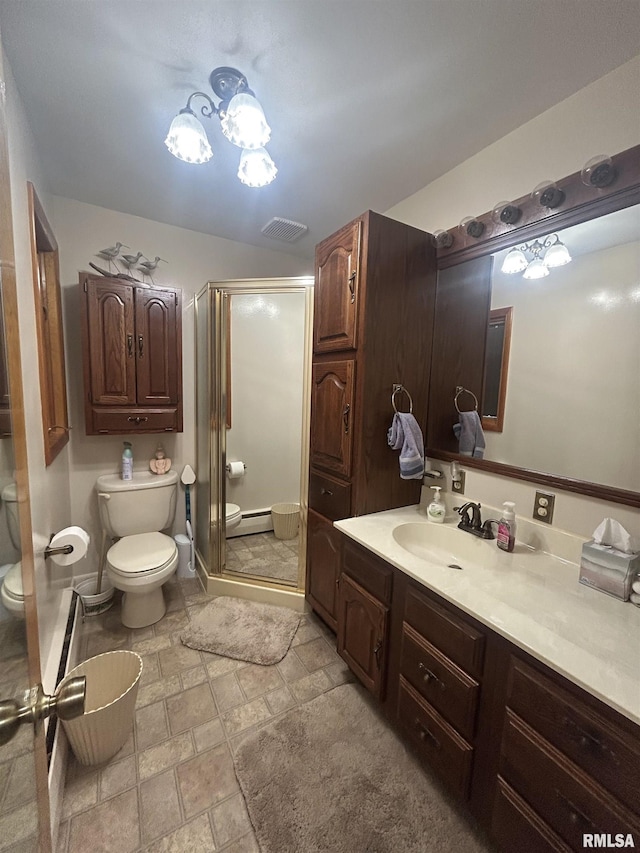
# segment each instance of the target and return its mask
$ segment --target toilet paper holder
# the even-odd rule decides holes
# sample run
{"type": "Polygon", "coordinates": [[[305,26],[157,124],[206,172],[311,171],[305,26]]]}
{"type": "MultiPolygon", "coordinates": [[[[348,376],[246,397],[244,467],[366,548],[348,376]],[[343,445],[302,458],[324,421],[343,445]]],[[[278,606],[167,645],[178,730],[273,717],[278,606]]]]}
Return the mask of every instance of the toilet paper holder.
{"type": "MultiPolygon", "coordinates": [[[[53,548],[48,545],[44,550],[44,558],[47,559],[52,556],[56,555],[63,554],[67,555],[73,553],[73,545],[69,544],[64,546],[54,547],[53,548]]],[[[49,542],[51,542],[55,534],[51,534],[49,542]]]]}
{"type": "MultiPolygon", "coordinates": [[[[227,463],[226,466],[226,471],[229,472],[230,472],[231,468],[231,463],[227,463]]],[[[243,463],[243,466],[246,471],[247,467],[246,463],[243,463]]]]}

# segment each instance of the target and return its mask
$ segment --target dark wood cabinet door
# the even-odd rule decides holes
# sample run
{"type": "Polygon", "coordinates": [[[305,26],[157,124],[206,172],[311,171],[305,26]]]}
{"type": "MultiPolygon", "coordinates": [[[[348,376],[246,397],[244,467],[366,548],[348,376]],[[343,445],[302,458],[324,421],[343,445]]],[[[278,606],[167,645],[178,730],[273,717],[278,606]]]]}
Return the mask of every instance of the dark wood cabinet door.
{"type": "Polygon", "coordinates": [[[319,353],[346,350],[356,348],[356,324],[358,307],[360,234],[361,224],[357,219],[316,246],[316,272],[314,296],[314,352],[319,353]]]}
{"type": "Polygon", "coordinates": [[[92,403],[100,405],[124,405],[136,403],[136,361],[133,287],[107,278],[103,280],[88,279],[85,284],[87,295],[87,316],[89,351],[90,393],[92,403]]]}
{"type": "Polygon", "coordinates": [[[337,650],[363,684],[376,697],[382,700],[384,691],[387,641],[387,625],[389,609],[356,583],[348,575],[342,574],[340,581],[337,621],[338,643],[337,650]]]}
{"type": "Polygon", "coordinates": [[[355,363],[350,361],[315,363],[312,370],[312,383],[310,459],[311,466],[327,470],[348,479],[351,474],[353,408],[355,363]]]}
{"type": "Polygon", "coordinates": [[[341,568],[341,533],[334,528],[332,523],[312,510],[308,510],[306,597],[312,607],[335,632],[336,626],[338,584],[341,568]]]}
{"type": "Polygon", "coordinates": [[[177,350],[177,295],[174,291],[148,288],[135,288],[135,322],[136,334],[135,347],[136,355],[137,401],[139,405],[165,406],[178,403],[178,371],[181,365],[177,350]]]}

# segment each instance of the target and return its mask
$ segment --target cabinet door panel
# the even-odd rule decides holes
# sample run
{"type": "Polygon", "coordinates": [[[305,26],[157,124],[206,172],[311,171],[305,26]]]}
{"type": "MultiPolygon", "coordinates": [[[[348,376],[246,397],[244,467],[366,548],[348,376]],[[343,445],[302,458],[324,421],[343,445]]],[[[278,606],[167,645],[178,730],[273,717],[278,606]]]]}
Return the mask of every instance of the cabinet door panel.
{"type": "Polygon", "coordinates": [[[348,225],[317,246],[316,254],[316,274],[314,294],[314,352],[320,353],[352,349],[356,347],[356,325],[358,304],[360,221],[348,225]]]}
{"type": "Polygon", "coordinates": [[[353,397],[355,365],[353,361],[316,363],[312,370],[312,407],[310,461],[312,466],[325,469],[348,478],[351,473],[353,397]]]}
{"type": "Polygon", "coordinates": [[[310,509],[308,513],[307,554],[307,582],[306,597],[312,607],[332,629],[336,631],[337,599],[337,586],[340,575],[342,535],[333,527],[332,523],[310,509]]]}
{"type": "Polygon", "coordinates": [[[178,371],[180,367],[176,354],[177,350],[177,324],[176,320],[177,296],[173,291],[165,291],[157,289],[136,288],[135,298],[136,318],[137,397],[139,405],[170,405],[178,403],[178,371]]]}
{"type": "Polygon", "coordinates": [[[389,609],[350,579],[346,574],[341,576],[338,606],[338,652],[365,686],[376,698],[383,699],[387,638],[387,625],[389,609]]]}
{"type": "Polygon", "coordinates": [[[87,281],[87,317],[90,346],[89,356],[90,364],[90,394],[92,403],[106,405],[123,405],[136,403],[134,304],[132,287],[106,278],[104,282],[93,280],[87,281]]]}

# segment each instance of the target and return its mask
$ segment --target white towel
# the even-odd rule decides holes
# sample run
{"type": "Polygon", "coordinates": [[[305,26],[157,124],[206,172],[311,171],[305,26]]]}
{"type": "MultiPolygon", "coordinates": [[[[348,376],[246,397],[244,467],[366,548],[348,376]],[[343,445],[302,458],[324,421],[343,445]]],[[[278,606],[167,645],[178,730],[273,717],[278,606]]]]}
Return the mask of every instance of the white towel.
{"type": "Polygon", "coordinates": [[[422,432],[414,416],[409,413],[396,413],[387,434],[388,445],[395,450],[400,450],[399,462],[401,479],[422,479],[424,474],[424,444],[422,432]]]}

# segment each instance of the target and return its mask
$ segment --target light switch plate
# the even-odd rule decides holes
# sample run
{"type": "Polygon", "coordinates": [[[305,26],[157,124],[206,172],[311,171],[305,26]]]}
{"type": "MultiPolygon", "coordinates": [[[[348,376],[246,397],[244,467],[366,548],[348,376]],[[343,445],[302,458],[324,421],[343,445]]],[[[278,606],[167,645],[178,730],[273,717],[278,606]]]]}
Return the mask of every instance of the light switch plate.
{"type": "Polygon", "coordinates": [[[464,495],[465,487],[465,471],[460,471],[458,476],[458,480],[452,480],[451,487],[454,494],[464,495]]]}
{"type": "Polygon", "coordinates": [[[553,515],[555,498],[553,494],[536,491],[535,496],[533,512],[533,518],[544,523],[551,524],[553,519],[553,515]]]}

